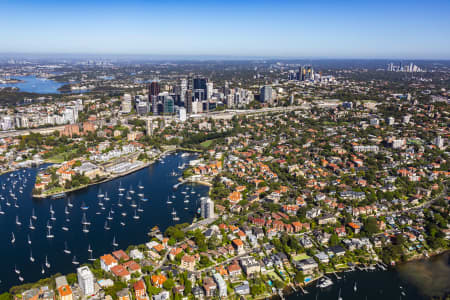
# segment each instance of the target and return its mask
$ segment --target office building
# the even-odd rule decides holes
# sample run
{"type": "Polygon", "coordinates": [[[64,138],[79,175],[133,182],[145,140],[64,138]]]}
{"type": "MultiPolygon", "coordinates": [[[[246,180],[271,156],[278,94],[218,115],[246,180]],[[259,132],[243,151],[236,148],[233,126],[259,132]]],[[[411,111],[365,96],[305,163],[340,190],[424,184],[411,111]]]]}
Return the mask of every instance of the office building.
{"type": "Polygon", "coordinates": [[[90,295],[94,294],[94,278],[93,274],[87,266],[84,266],[77,269],[77,271],[78,283],[84,295],[90,295]]]}
{"type": "Polygon", "coordinates": [[[208,79],[206,78],[201,77],[197,77],[193,79],[193,87],[194,93],[198,93],[203,98],[198,98],[198,100],[206,100],[207,92],[207,87],[208,79]],[[199,91],[201,90],[202,92],[199,91]]]}
{"type": "Polygon", "coordinates": [[[149,99],[150,101],[150,96],[158,96],[158,95],[160,92],[160,87],[159,82],[155,81],[154,81],[150,83],[149,88],[149,99]]]}
{"type": "Polygon", "coordinates": [[[132,98],[130,94],[124,94],[121,105],[121,111],[123,114],[127,114],[131,112],[132,108],[132,98]]]}
{"type": "Polygon", "coordinates": [[[180,89],[180,101],[183,102],[185,101],[186,92],[188,88],[187,79],[183,78],[182,80],[181,78],[180,89]]]}
{"type": "Polygon", "coordinates": [[[207,100],[211,99],[211,98],[213,94],[213,82],[207,82],[206,87],[206,98],[207,100]]]}
{"type": "Polygon", "coordinates": [[[272,98],[272,87],[267,85],[264,85],[260,90],[260,102],[265,103],[271,103],[273,99],[272,98]]]}
{"type": "Polygon", "coordinates": [[[178,110],[178,118],[181,122],[185,122],[187,119],[186,113],[186,109],[184,107],[180,107],[178,110]]]}
{"type": "Polygon", "coordinates": [[[186,92],[185,101],[185,107],[188,114],[191,114],[193,111],[192,103],[193,101],[192,91],[191,90],[187,90],[186,92]]]}
{"type": "Polygon", "coordinates": [[[174,101],[172,97],[170,96],[166,96],[165,98],[164,96],[163,106],[163,110],[164,114],[173,114],[174,112],[174,101]]]}

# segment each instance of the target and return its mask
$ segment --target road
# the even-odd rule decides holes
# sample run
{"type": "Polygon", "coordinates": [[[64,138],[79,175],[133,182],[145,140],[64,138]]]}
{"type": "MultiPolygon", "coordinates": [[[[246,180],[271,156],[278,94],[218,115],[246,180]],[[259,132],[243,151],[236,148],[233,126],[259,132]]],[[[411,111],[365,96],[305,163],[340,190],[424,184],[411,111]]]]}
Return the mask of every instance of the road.
{"type": "Polygon", "coordinates": [[[52,133],[55,131],[60,131],[64,130],[64,125],[60,126],[58,126],[43,128],[39,128],[23,130],[3,131],[5,132],[0,131],[0,138],[15,137],[17,136],[28,135],[31,133],[40,133],[44,135],[47,135],[52,133]]]}

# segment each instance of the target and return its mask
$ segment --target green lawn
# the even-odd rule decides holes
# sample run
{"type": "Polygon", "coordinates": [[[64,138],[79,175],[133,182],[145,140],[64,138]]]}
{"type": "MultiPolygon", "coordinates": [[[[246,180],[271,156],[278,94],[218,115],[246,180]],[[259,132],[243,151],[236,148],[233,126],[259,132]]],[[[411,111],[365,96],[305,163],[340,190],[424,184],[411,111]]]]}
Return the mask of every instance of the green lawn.
{"type": "Polygon", "coordinates": [[[54,163],[61,163],[65,161],[64,158],[64,153],[60,153],[60,154],[55,155],[48,158],[47,161],[54,163]]]}
{"type": "Polygon", "coordinates": [[[306,259],[310,258],[306,253],[303,253],[299,254],[293,257],[293,260],[297,261],[306,259]]]}
{"type": "Polygon", "coordinates": [[[205,148],[209,147],[212,143],[214,141],[212,140],[207,140],[203,142],[200,144],[200,145],[205,148]]]}

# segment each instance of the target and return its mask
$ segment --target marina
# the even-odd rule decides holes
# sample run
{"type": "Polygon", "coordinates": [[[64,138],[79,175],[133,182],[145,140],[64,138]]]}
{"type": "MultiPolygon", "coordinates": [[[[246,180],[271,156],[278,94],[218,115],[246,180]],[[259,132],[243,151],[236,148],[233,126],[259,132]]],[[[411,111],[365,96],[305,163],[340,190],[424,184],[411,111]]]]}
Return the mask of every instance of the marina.
{"type": "Polygon", "coordinates": [[[26,282],[33,282],[56,273],[70,273],[75,271],[76,266],[93,260],[98,257],[115,249],[136,245],[148,242],[147,234],[156,224],[162,231],[169,226],[182,222],[191,222],[196,215],[200,198],[207,195],[208,187],[201,185],[186,184],[174,190],[173,185],[177,183],[177,178],[169,174],[183,164],[187,164],[193,156],[182,157],[182,153],[173,153],[149,166],[131,174],[56,198],[34,199],[31,194],[38,168],[25,169],[0,176],[0,204],[4,214],[0,216],[0,242],[7,246],[0,249],[3,259],[0,263],[3,271],[1,276],[0,291],[7,291],[11,286],[26,282]],[[181,192],[190,192],[189,202],[185,202],[186,195],[181,192]],[[165,203],[169,197],[171,204],[165,203]],[[21,270],[20,275],[14,270],[21,270]]]}

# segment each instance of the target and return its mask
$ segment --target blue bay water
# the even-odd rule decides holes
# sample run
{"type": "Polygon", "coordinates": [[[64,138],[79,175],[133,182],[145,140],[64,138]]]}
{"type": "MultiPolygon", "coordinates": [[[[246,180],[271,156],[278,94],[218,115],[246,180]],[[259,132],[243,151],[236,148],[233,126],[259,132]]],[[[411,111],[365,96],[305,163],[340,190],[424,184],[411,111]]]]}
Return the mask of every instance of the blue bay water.
{"type": "Polygon", "coordinates": [[[81,264],[87,262],[89,257],[88,246],[92,246],[94,259],[115,249],[112,244],[114,236],[119,245],[117,249],[125,249],[130,245],[142,244],[149,241],[148,233],[156,224],[162,231],[170,225],[186,222],[191,223],[196,214],[200,197],[207,196],[209,187],[199,185],[184,185],[175,190],[173,188],[179,176],[171,176],[172,171],[181,173],[178,166],[189,161],[195,156],[182,157],[180,153],[174,153],[148,167],[126,176],[72,193],[65,199],[33,199],[31,195],[37,170],[33,168],[0,176],[0,186],[5,185],[5,190],[0,189],[0,193],[5,199],[0,202],[5,215],[0,215],[0,264],[0,292],[8,290],[11,286],[20,284],[18,277],[14,270],[15,264],[20,271],[25,282],[33,282],[58,272],[65,274],[76,271],[76,266],[72,264],[74,254],[81,264]],[[17,197],[19,208],[15,207],[9,191],[12,187],[12,181],[17,180],[19,175],[28,179],[23,189],[23,193],[19,193],[19,186],[23,184],[23,179],[17,182],[13,191],[17,197]],[[128,190],[132,187],[135,191],[132,201],[118,195],[119,185],[128,190]],[[98,201],[98,192],[107,193],[111,200],[103,202],[106,209],[101,211],[98,201]],[[86,212],[87,220],[91,223],[88,234],[83,232],[81,223],[83,212],[86,212]],[[136,208],[129,206],[133,200],[145,211],[138,213],[140,220],[133,219],[136,208]],[[38,220],[32,222],[36,230],[29,229],[29,222],[32,212],[33,208],[38,220]],[[51,269],[45,269],[46,273],[42,276],[41,271],[47,254],[51,269]],[[107,222],[110,230],[103,229],[108,213],[112,210],[113,220],[107,222]],[[51,233],[55,236],[52,240],[47,238],[47,221],[52,225],[51,233]],[[171,212],[175,209],[180,220],[174,223],[171,212]],[[65,216],[65,208],[69,200],[74,205],[65,216]],[[139,201],[138,193],[143,193],[148,202],[139,201]],[[54,211],[55,221],[50,220],[50,204],[54,211]],[[72,254],[64,254],[65,241],[72,254]],[[184,204],[184,198],[189,194],[190,203],[184,204]],[[11,245],[12,233],[14,231],[16,242],[11,245]],[[82,203],[90,208],[85,211],[81,210],[82,203]],[[30,250],[35,258],[34,264],[30,260],[30,250]],[[173,202],[172,206],[166,203],[168,196],[173,202]],[[15,225],[17,215],[22,225],[15,225]],[[141,191],[138,187],[140,181],[144,187],[141,191]],[[69,227],[69,231],[62,230],[63,225],[69,227]],[[32,242],[29,246],[27,239],[28,234],[32,242]],[[119,197],[123,207],[118,206],[119,197]],[[11,206],[6,206],[6,201],[10,202],[11,206]],[[66,216],[71,221],[66,222],[66,216]],[[186,194],[181,193],[189,189],[186,194]],[[127,224],[122,227],[121,222],[127,224]],[[124,218],[122,212],[127,214],[124,218]]]}
{"type": "Polygon", "coordinates": [[[24,92],[44,94],[60,94],[59,88],[67,83],[58,82],[50,79],[41,78],[34,76],[14,76],[13,78],[22,80],[24,82],[5,84],[0,84],[0,87],[18,87],[20,92],[24,92]]]}

